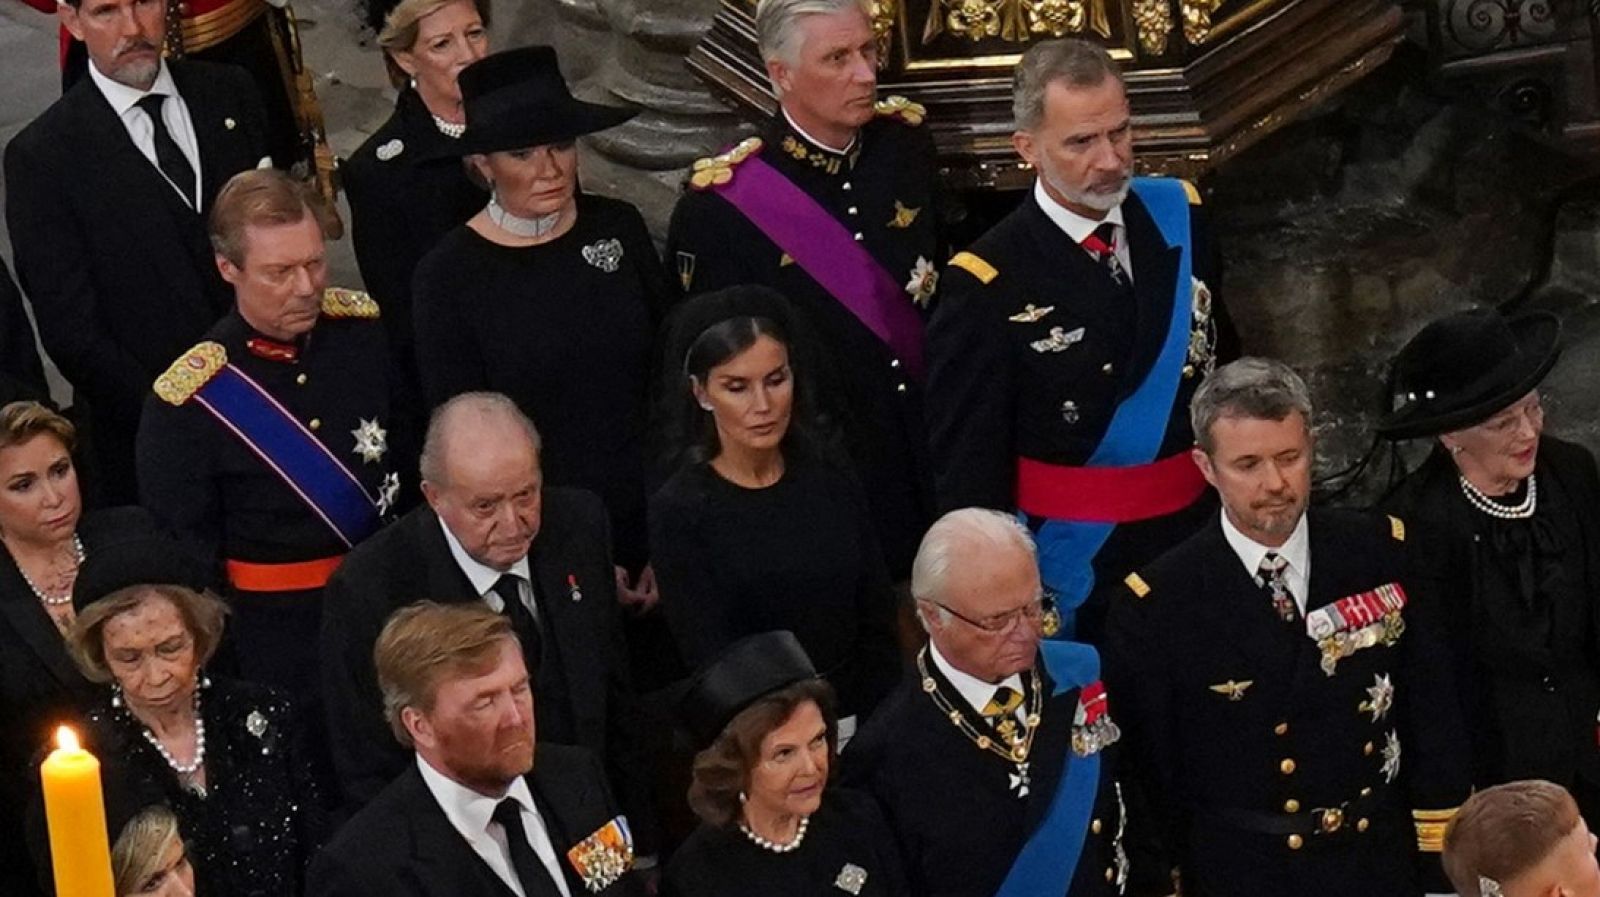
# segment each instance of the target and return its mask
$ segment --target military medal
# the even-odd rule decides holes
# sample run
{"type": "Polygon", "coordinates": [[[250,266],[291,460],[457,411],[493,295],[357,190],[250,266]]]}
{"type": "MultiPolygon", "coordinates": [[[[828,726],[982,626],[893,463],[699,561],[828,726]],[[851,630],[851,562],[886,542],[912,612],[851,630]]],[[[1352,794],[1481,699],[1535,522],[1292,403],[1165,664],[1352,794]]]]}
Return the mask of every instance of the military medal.
{"type": "Polygon", "coordinates": [[[1040,724],[1044,696],[1038,675],[1029,673],[1024,675],[1027,693],[1025,717],[1019,722],[1012,713],[995,725],[993,731],[1001,737],[997,740],[982,732],[939,688],[938,683],[929,672],[926,647],[917,655],[917,665],[922,687],[936,706],[965,737],[981,750],[993,754],[1014,765],[1015,769],[1009,775],[1009,787],[1019,798],[1027,796],[1030,784],[1028,762],[1034,737],[1040,724]]]}
{"type": "Polygon", "coordinates": [[[1051,327],[1047,338],[1030,342],[1031,348],[1036,352],[1043,354],[1048,353],[1059,353],[1082,341],[1085,334],[1085,328],[1081,327],[1068,331],[1061,327],[1051,327]]]}
{"type": "Polygon", "coordinates": [[[361,419],[358,428],[351,432],[355,439],[355,451],[366,463],[376,463],[381,461],[387,450],[387,432],[381,427],[376,419],[371,420],[361,419]]]}
{"type": "Polygon", "coordinates": [[[893,218],[886,225],[891,228],[903,229],[910,228],[921,210],[920,208],[909,208],[903,205],[899,200],[894,200],[895,211],[893,218]]]}
{"type": "Polygon", "coordinates": [[[1098,680],[1081,687],[1071,734],[1071,747],[1078,756],[1087,756],[1096,753],[1119,740],[1121,733],[1107,711],[1108,703],[1103,681],[1098,680]]]}
{"type": "Polygon", "coordinates": [[[1361,650],[1378,645],[1393,646],[1406,630],[1402,611],[1408,599],[1401,583],[1391,582],[1371,590],[1346,597],[1308,614],[1306,619],[1307,631],[1317,642],[1322,655],[1320,665],[1326,676],[1335,675],[1338,661],[1361,650]]]}
{"type": "Polygon", "coordinates": [[[570,600],[575,603],[582,601],[583,595],[577,581],[575,574],[569,573],[567,577],[567,584],[570,600]]]}
{"type": "Polygon", "coordinates": [[[1385,777],[1386,782],[1392,784],[1399,774],[1401,759],[1401,744],[1396,731],[1391,730],[1387,733],[1385,745],[1382,750],[1383,763],[1379,770],[1385,777]]]}
{"type": "Polygon", "coordinates": [[[377,500],[375,504],[377,512],[380,517],[385,516],[394,505],[397,499],[400,486],[399,473],[390,471],[384,478],[379,487],[377,500]]]}
{"type": "Polygon", "coordinates": [[[1371,713],[1373,723],[1380,722],[1391,708],[1393,703],[1394,687],[1389,674],[1376,674],[1374,685],[1366,689],[1369,699],[1361,703],[1358,709],[1364,713],[1371,713]]]}
{"type": "Polygon", "coordinates": [[[634,866],[634,850],[631,834],[625,817],[619,815],[581,841],[567,852],[568,860],[591,893],[599,893],[614,883],[634,866]]]}
{"type": "Polygon", "coordinates": [[[938,272],[934,265],[924,257],[919,256],[910,274],[910,278],[904,287],[914,302],[920,306],[925,307],[934,294],[938,279],[938,272]]]}

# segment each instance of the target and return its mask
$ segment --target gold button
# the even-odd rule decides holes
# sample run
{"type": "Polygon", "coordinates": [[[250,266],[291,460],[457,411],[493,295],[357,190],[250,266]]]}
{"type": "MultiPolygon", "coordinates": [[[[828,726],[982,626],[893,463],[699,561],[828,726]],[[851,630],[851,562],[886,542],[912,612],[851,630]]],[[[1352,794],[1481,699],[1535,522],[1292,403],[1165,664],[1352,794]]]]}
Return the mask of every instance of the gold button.
{"type": "Polygon", "coordinates": [[[1359,818],[1356,824],[1356,828],[1358,832],[1365,832],[1369,827],[1369,820],[1366,818],[1359,818]]]}
{"type": "Polygon", "coordinates": [[[1185,364],[1182,369],[1182,376],[1186,379],[1193,378],[1195,371],[1193,365],[1185,364]]]}
{"type": "Polygon", "coordinates": [[[1286,813],[1295,813],[1299,812],[1301,805],[1297,799],[1290,798],[1284,803],[1283,808],[1286,813]]]}
{"type": "Polygon", "coordinates": [[[309,422],[309,427],[314,431],[320,429],[321,423],[320,419],[314,418],[309,422]]]}
{"type": "Polygon", "coordinates": [[[1280,770],[1284,775],[1292,774],[1296,769],[1296,762],[1292,759],[1286,758],[1280,762],[1280,770]]]}
{"type": "Polygon", "coordinates": [[[306,374],[300,372],[295,379],[296,385],[303,385],[307,382],[308,378],[306,374]]]}
{"type": "Polygon", "coordinates": [[[1374,744],[1369,741],[1363,747],[1363,754],[1370,756],[1374,751],[1374,744]]]}
{"type": "Polygon", "coordinates": [[[1289,835],[1287,841],[1288,847],[1292,850],[1299,850],[1303,845],[1303,839],[1299,834],[1289,835]]]}
{"type": "Polygon", "coordinates": [[[1114,881],[1115,877],[1115,872],[1113,867],[1108,867],[1105,871],[1105,879],[1108,883],[1114,881]]]}
{"type": "Polygon", "coordinates": [[[1283,722],[1275,726],[1273,730],[1276,735],[1281,736],[1286,735],[1289,727],[1287,723],[1283,722]]]}
{"type": "Polygon", "coordinates": [[[1098,818],[1091,821],[1091,831],[1095,834],[1101,833],[1103,826],[1102,821],[1098,818]]]}

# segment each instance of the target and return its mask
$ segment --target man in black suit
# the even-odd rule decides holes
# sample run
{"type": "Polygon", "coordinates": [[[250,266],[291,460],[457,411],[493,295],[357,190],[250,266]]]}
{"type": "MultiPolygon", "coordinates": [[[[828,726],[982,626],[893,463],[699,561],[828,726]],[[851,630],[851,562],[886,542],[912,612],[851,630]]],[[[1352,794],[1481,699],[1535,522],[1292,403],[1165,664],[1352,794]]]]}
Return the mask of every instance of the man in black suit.
{"type": "Polygon", "coordinates": [[[619,627],[607,518],[598,497],[582,490],[542,487],[537,430],[507,397],[491,392],[457,395],[436,410],[426,437],[422,463],[423,492],[427,502],[356,548],[326,584],[322,633],[324,684],[335,765],[350,810],[368,801],[406,766],[407,754],[382,722],[383,702],[372,665],[372,648],[385,621],[399,608],[419,599],[489,607],[508,616],[521,638],[539,690],[538,723],[543,741],[585,746],[604,759],[630,817],[650,828],[650,769],[619,627]]]}
{"type": "Polygon", "coordinates": [[[1195,460],[1224,505],[1202,530],[1116,587],[1108,626],[1107,671],[1143,785],[1186,897],[1407,897],[1450,890],[1438,865],[1444,830],[1468,789],[1467,744],[1431,583],[1414,576],[1404,521],[1345,509],[1307,509],[1313,460],[1309,396],[1301,378],[1280,362],[1247,358],[1216,369],[1194,396],[1195,460]]]}
{"type": "Polygon", "coordinates": [[[415,760],[346,825],[310,867],[307,891],[313,897],[572,897],[579,895],[644,895],[636,873],[627,822],[614,805],[598,760],[587,749],[536,742],[534,690],[512,620],[478,603],[446,605],[425,602],[400,610],[383,629],[373,654],[387,718],[395,736],[415,751],[415,760]]]}
{"type": "Polygon", "coordinates": [[[47,400],[49,396],[48,389],[32,326],[27,318],[22,297],[4,262],[0,259],[0,406],[22,399],[47,400]]]}
{"type": "Polygon", "coordinates": [[[1216,291],[1217,269],[1197,190],[1187,182],[1168,178],[1134,178],[1131,114],[1121,73],[1105,49],[1086,40],[1068,39],[1035,43],[1016,67],[1014,147],[1039,175],[1029,197],[966,251],[955,255],[942,276],[928,332],[930,445],[940,508],[976,506],[1026,512],[1038,543],[1045,585],[1056,595],[1062,633],[1098,645],[1104,618],[1103,603],[1091,600],[1095,579],[1114,581],[1196,530],[1214,504],[1187,455],[1191,443],[1187,399],[1218,359],[1234,353],[1231,327],[1216,291]]]}
{"type": "Polygon", "coordinates": [[[1047,897],[1169,893],[1165,870],[1139,862],[1115,762],[1119,732],[1100,679],[1098,653],[1088,645],[1064,641],[1041,642],[1041,588],[1032,539],[1011,515],[974,507],[947,513],[928,530],[913,564],[912,593],[929,642],[917,657],[917,673],[892,692],[843,754],[845,781],[876,796],[900,848],[911,893],[923,897],[1047,897]]]}
{"type": "Polygon", "coordinates": [[[32,303],[45,348],[90,409],[96,500],[103,505],[135,502],[134,441],[144,399],[155,377],[229,309],[232,295],[216,269],[203,218],[214,196],[231,175],[258,165],[265,155],[264,114],[249,75],[234,67],[161,60],[166,3],[140,0],[66,0],[58,9],[63,25],[88,46],[89,74],[16,137],[6,149],[7,217],[21,283],[32,303]]]}

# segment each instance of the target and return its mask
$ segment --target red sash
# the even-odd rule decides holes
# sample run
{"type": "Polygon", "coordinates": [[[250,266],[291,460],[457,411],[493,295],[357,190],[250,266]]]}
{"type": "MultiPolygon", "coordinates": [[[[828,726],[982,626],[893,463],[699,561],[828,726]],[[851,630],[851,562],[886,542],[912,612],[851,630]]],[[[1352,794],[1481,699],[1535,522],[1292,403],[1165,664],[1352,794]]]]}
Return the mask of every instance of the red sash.
{"type": "Polygon", "coordinates": [[[1207,484],[1188,451],[1184,451],[1147,464],[1117,467],[1080,467],[1052,464],[1024,457],[1018,458],[1017,506],[1027,514],[1058,520],[1123,523],[1163,516],[1186,508],[1202,495],[1207,484]]]}

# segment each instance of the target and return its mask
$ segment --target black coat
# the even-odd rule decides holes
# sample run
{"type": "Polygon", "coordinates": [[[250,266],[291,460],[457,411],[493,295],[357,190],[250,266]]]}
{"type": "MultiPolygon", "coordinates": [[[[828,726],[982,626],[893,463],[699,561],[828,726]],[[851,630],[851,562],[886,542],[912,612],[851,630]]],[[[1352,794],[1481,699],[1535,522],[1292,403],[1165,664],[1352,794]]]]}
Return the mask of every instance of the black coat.
{"type": "Polygon", "coordinates": [[[1541,440],[1536,462],[1537,508],[1533,521],[1497,521],[1470,506],[1461,492],[1456,466],[1439,450],[1403,481],[1386,505],[1439,536],[1429,569],[1445,581],[1443,612],[1449,630],[1474,746],[1474,784],[1481,788],[1515,779],[1542,778],[1571,787],[1580,776],[1593,788],[1600,788],[1600,749],[1595,741],[1600,704],[1600,568],[1600,479],[1593,456],[1584,448],[1546,435],[1541,440]],[[1525,595],[1520,584],[1524,566],[1534,593],[1525,595]]]}
{"type": "Polygon", "coordinates": [[[103,504],[130,503],[135,499],[134,442],[143,403],[153,380],[232,306],[232,293],[218,273],[202,216],[229,177],[254,167],[266,155],[264,113],[249,75],[233,67],[194,62],[169,62],[172,76],[191,114],[198,143],[202,179],[201,214],[187,207],[135,145],[92,79],[84,78],[11,141],[6,150],[7,218],[21,283],[32,304],[46,350],[91,410],[94,424],[92,441],[103,504]]]}
{"type": "MultiPolygon", "coordinates": [[[[307,897],[513,897],[513,892],[482,860],[449,821],[424,782],[414,762],[409,760],[404,772],[345,825],[312,866],[307,897]]],[[[591,894],[566,860],[568,850],[620,814],[608,792],[600,765],[591,753],[581,748],[541,743],[536,748],[535,768],[526,778],[574,896],[591,894]]],[[[628,873],[598,894],[608,897],[643,897],[645,891],[636,873],[628,873]]]]}
{"type": "Polygon", "coordinates": [[[22,296],[3,260],[0,260],[0,406],[22,399],[46,400],[49,394],[33,328],[27,317],[22,296]]]}
{"type": "MultiPolygon", "coordinates": [[[[923,897],[991,897],[1001,885],[1025,842],[1044,817],[1066,764],[1081,689],[1070,689],[1052,697],[1049,675],[1040,672],[1045,699],[1029,762],[1028,795],[1019,798],[1014,788],[1017,766],[973,745],[935,703],[915,672],[893,691],[842,754],[844,783],[872,794],[881,806],[904,863],[909,893],[923,897]]],[[[1091,824],[1066,894],[1075,897],[1117,894],[1117,843],[1126,851],[1136,847],[1127,836],[1117,781],[1117,744],[1101,749],[1100,781],[1091,824]]],[[[924,662],[938,689],[982,732],[988,729],[929,658],[924,662]]],[[[1148,877],[1149,867],[1135,862],[1127,887],[1134,894],[1166,893],[1170,882],[1158,873],[1153,884],[1148,877]]]]}
{"type": "Polygon", "coordinates": [[[1150,805],[1159,813],[1171,862],[1181,870],[1183,894],[1328,897],[1357,894],[1384,897],[1447,890],[1434,853],[1419,853],[1415,812],[1449,812],[1467,796],[1466,736],[1457,708],[1450,661],[1437,618],[1437,597],[1411,569],[1405,522],[1357,512],[1312,509],[1309,516],[1310,570],[1308,612],[1389,583],[1400,583],[1407,594],[1402,632],[1393,644],[1378,643],[1338,660],[1333,675],[1324,673],[1317,641],[1281,620],[1225,539],[1219,518],[1120,585],[1112,603],[1106,655],[1109,684],[1150,805]],[[1343,808],[1342,825],[1327,834],[1285,828],[1321,808],[1343,808]],[[1387,707],[1375,691],[1385,681],[1393,687],[1387,707]],[[1385,770],[1393,754],[1399,769],[1385,770]]]}
{"type": "MultiPolygon", "coordinates": [[[[780,291],[794,304],[820,342],[820,360],[810,375],[818,390],[818,406],[841,431],[867,493],[892,578],[904,579],[932,511],[922,420],[922,385],[907,375],[893,351],[720,194],[690,188],[680,198],[670,222],[666,259],[690,294],[746,283],[762,284],[780,291]]],[[[845,156],[816,147],[779,118],[764,124],[760,156],[849,229],[860,234],[862,245],[899,284],[908,282],[919,259],[940,264],[937,162],[928,130],[885,114],[861,128],[853,152],[845,156]]]]}
{"type": "MultiPolygon", "coordinates": [[[[1106,270],[1050,220],[1031,191],[1016,209],[970,247],[969,252],[996,272],[987,282],[958,264],[945,268],[928,331],[929,386],[928,419],[939,508],[946,510],[972,506],[1015,510],[1018,456],[1071,467],[1085,465],[1103,438],[1118,405],[1143,382],[1160,353],[1172,313],[1180,250],[1167,245],[1141,200],[1132,193],[1122,205],[1134,284],[1132,298],[1114,282],[1106,270]],[[1049,337],[1053,328],[1084,331],[1080,341],[1061,352],[1040,352],[1031,344],[1049,337]]],[[[1207,355],[1220,364],[1237,356],[1236,339],[1219,291],[1218,268],[1206,218],[1197,203],[1190,206],[1192,276],[1213,291],[1209,316],[1191,313],[1191,332],[1209,348],[1187,360],[1156,458],[1184,451],[1194,443],[1188,409],[1193,392],[1209,370],[1207,355]]],[[[1114,582],[1193,533],[1216,507],[1210,496],[1173,515],[1118,526],[1093,560],[1097,580],[1114,582]]],[[[1105,609],[1093,600],[1080,613],[1078,638],[1096,643],[1105,609]]]]}
{"type": "MultiPolygon", "coordinates": [[[[537,722],[541,741],[582,745],[604,759],[643,849],[653,849],[648,758],[622,641],[604,508],[590,492],[547,486],[543,494],[542,522],[529,557],[544,631],[543,665],[535,673],[537,722]]],[[[328,709],[333,752],[348,811],[368,802],[411,762],[411,754],[397,742],[384,718],[372,653],[382,626],[395,610],[420,600],[463,603],[481,600],[451,554],[435,512],[423,505],[352,551],[326,586],[320,653],[325,658],[323,690],[328,709]]]]}

